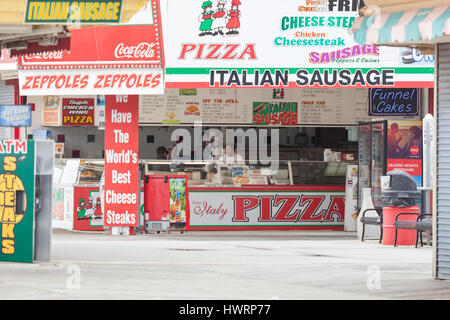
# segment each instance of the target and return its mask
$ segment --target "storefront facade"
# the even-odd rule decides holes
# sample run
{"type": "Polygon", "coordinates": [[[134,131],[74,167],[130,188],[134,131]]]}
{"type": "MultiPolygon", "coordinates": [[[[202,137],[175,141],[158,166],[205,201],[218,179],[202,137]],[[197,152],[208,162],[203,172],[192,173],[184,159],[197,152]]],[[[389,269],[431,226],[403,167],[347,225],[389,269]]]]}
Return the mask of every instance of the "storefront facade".
{"type": "MultiPolygon", "coordinates": [[[[24,57],[21,61],[20,81],[21,91],[41,114],[34,113],[39,118],[32,129],[50,129],[56,142],[64,144],[64,157],[61,178],[67,165],[74,172],[64,188],[91,183],[95,188],[78,197],[70,196],[72,203],[66,211],[73,219],[84,218],[88,208],[95,219],[79,219],[89,228],[101,228],[104,218],[98,204],[101,193],[98,185],[105,166],[107,135],[100,130],[106,120],[103,95],[128,94],[139,95],[137,102],[139,132],[138,155],[144,176],[175,174],[186,176],[189,195],[184,206],[188,228],[194,230],[291,229],[322,229],[343,230],[345,218],[355,219],[358,210],[355,185],[347,186],[353,191],[346,196],[346,185],[357,164],[359,152],[356,132],[358,123],[389,119],[419,121],[429,110],[429,88],[433,87],[434,73],[433,64],[425,55],[418,59],[407,59],[415,54],[409,49],[381,47],[356,43],[348,32],[358,15],[358,5],[331,7],[305,2],[288,1],[269,10],[261,10],[261,1],[193,1],[161,1],[164,48],[164,82],[158,83],[152,95],[142,91],[146,73],[163,72],[151,67],[153,62],[122,58],[137,53],[123,44],[102,40],[102,51],[74,34],[71,41],[78,41],[79,54],[99,52],[99,56],[78,59],[76,51],[68,55],[45,57],[24,57]],[[369,114],[369,88],[376,89],[416,89],[419,108],[418,113],[394,112],[390,105],[383,105],[377,114],[369,114]],[[247,142],[242,155],[247,160],[245,164],[222,165],[204,157],[204,143],[215,134],[226,138],[227,130],[234,130],[227,142],[247,142]],[[182,165],[170,169],[171,161],[158,159],[156,150],[159,146],[172,147],[180,135],[191,151],[183,154],[182,165]],[[83,119],[70,116],[70,110],[83,113],[83,119]],[[134,74],[136,88],[125,86],[134,74]],[[262,163],[261,156],[269,157],[268,162],[262,163]],[[270,166],[276,163],[277,171],[270,166]],[[103,69],[108,69],[109,79],[103,69]],[[162,171],[159,165],[167,165],[162,171]]],[[[220,158],[226,148],[224,143],[215,155],[220,158]]],[[[143,226],[145,212],[140,210],[139,225],[143,226]]],[[[152,84],[153,75],[146,83],[152,84]]],[[[137,40],[132,47],[143,41],[137,40]]]]}

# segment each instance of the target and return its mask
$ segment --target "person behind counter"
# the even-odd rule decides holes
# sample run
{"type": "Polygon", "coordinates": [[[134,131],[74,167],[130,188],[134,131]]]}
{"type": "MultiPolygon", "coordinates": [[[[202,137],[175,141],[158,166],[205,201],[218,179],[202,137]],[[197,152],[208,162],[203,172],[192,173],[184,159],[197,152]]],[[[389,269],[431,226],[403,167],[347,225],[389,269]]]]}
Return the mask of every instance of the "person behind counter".
{"type": "MultiPolygon", "coordinates": [[[[164,146],[159,146],[156,151],[157,155],[156,159],[159,160],[167,160],[169,154],[167,150],[164,146]]],[[[154,164],[153,166],[153,170],[156,171],[170,171],[170,165],[166,164],[154,164]]]]}
{"type": "Polygon", "coordinates": [[[237,153],[236,148],[234,151],[231,146],[227,145],[224,153],[219,159],[219,163],[227,165],[239,164],[243,164],[245,163],[244,159],[241,155],[237,153]]]}

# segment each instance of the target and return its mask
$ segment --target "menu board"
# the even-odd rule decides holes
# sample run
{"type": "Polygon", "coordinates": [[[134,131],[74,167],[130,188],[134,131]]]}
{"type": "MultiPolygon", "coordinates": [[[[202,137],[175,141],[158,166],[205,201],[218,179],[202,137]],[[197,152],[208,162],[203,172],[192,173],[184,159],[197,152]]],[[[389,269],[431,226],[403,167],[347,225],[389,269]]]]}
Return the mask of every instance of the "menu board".
{"type": "Polygon", "coordinates": [[[354,125],[361,121],[370,121],[367,110],[368,100],[368,89],[336,89],[307,89],[297,90],[299,93],[299,124],[310,125],[354,125]]]}
{"type": "MultiPolygon", "coordinates": [[[[166,89],[165,95],[152,95],[140,96],[139,105],[139,123],[144,124],[192,124],[199,120],[205,124],[242,125],[254,125],[255,115],[254,108],[263,105],[270,105],[271,110],[285,110],[287,105],[296,108],[290,108],[289,112],[297,112],[297,124],[304,125],[355,125],[360,121],[368,121],[368,90],[359,88],[349,89],[332,88],[316,89],[287,89],[258,88],[256,89],[166,89]]],[[[267,123],[273,126],[285,126],[283,121],[274,121],[267,123]]]]}
{"type": "Polygon", "coordinates": [[[242,124],[251,123],[251,108],[242,106],[239,100],[237,90],[235,89],[166,89],[165,95],[140,96],[139,107],[140,105],[140,123],[181,124],[191,124],[200,121],[204,123],[217,124],[242,124]]]}

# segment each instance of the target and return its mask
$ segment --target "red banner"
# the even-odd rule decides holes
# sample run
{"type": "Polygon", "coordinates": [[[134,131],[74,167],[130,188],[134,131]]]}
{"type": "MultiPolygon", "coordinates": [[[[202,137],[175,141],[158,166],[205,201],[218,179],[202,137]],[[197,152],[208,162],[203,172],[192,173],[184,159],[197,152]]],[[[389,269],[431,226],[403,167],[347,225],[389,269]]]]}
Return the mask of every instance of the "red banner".
{"type": "Polygon", "coordinates": [[[40,53],[40,54],[22,56],[19,60],[19,65],[25,69],[30,67],[46,69],[73,68],[91,68],[94,66],[101,68],[107,68],[113,65],[120,65],[127,68],[138,67],[162,67],[161,50],[157,25],[153,25],[123,25],[87,28],[75,29],[71,30],[71,50],[40,53]]]}
{"type": "Polygon", "coordinates": [[[93,98],[62,98],[62,120],[63,126],[94,126],[95,107],[95,103],[93,98]]]}
{"type": "Polygon", "coordinates": [[[138,104],[139,95],[131,95],[115,96],[107,95],[105,98],[105,192],[104,196],[105,206],[105,226],[115,227],[122,226],[138,226],[139,202],[139,189],[138,154],[139,147],[138,104]]]}

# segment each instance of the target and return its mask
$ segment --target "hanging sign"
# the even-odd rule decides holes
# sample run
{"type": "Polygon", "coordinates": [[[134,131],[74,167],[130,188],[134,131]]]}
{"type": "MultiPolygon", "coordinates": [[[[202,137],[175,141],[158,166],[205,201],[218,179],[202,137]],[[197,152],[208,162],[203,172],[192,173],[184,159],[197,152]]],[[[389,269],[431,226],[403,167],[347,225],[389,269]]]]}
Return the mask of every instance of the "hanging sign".
{"type": "Polygon", "coordinates": [[[417,116],[419,113],[419,106],[420,102],[419,97],[419,89],[415,88],[409,89],[393,89],[371,88],[369,92],[369,115],[376,116],[417,116]]]}
{"type": "Polygon", "coordinates": [[[94,126],[94,120],[95,110],[94,108],[95,102],[93,98],[63,98],[62,101],[62,120],[63,126],[94,126]]]}
{"type": "Polygon", "coordinates": [[[24,20],[24,24],[62,23],[87,23],[91,24],[100,23],[120,23],[122,8],[122,0],[101,1],[97,0],[71,1],[53,0],[27,0],[24,20]]]}
{"type": "Polygon", "coordinates": [[[402,61],[401,48],[357,44],[349,32],[355,20],[359,15],[359,1],[337,1],[285,0],[282,5],[276,5],[271,0],[211,0],[188,0],[184,1],[164,0],[167,10],[163,11],[166,70],[166,88],[192,87],[201,88],[258,88],[262,87],[275,88],[285,87],[296,88],[336,88],[402,87],[406,88],[433,87],[434,79],[434,64],[408,64],[402,61]],[[271,8],[264,11],[260,8],[271,8]]]}
{"type": "Polygon", "coordinates": [[[35,146],[34,141],[28,140],[2,140],[0,143],[0,251],[0,261],[21,262],[26,262],[31,263],[34,258],[34,184],[35,146]]]}
{"type": "Polygon", "coordinates": [[[258,125],[268,125],[291,126],[297,126],[298,116],[298,103],[294,102],[282,102],[278,103],[254,102],[253,105],[253,124],[258,125]]]}
{"type": "Polygon", "coordinates": [[[139,208],[139,168],[138,161],[139,143],[138,102],[139,96],[135,95],[131,96],[113,96],[107,95],[105,98],[105,164],[104,213],[105,211],[104,222],[105,226],[113,227],[126,226],[138,226],[139,208]]]}
{"type": "Polygon", "coordinates": [[[0,106],[0,127],[27,127],[31,126],[31,106],[27,105],[14,105],[8,106],[0,106]]]}
{"type": "Polygon", "coordinates": [[[412,121],[402,120],[398,121],[394,120],[388,120],[387,139],[387,172],[397,169],[401,170],[411,175],[414,179],[418,186],[422,186],[422,173],[423,151],[422,121],[412,121]]]}

